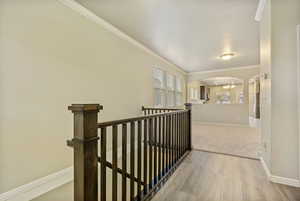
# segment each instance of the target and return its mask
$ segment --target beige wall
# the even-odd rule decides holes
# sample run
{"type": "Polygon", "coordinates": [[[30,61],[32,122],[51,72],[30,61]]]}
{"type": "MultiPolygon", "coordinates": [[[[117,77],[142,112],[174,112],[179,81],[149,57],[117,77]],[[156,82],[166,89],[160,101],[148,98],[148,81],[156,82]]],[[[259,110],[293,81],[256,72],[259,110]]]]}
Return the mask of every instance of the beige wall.
{"type": "Polygon", "coordinates": [[[193,104],[192,111],[192,117],[193,121],[198,121],[206,123],[211,123],[230,124],[249,125],[249,116],[248,118],[249,110],[247,104],[197,104],[193,104]]]}
{"type": "Polygon", "coordinates": [[[271,98],[272,96],[272,145],[271,170],[273,174],[280,176],[291,178],[299,178],[299,166],[298,168],[299,160],[298,138],[297,101],[297,36],[296,27],[300,22],[300,0],[288,0],[284,1],[278,0],[271,0],[271,31],[272,29],[271,36],[271,55],[272,59],[271,63],[272,79],[271,98]]]}
{"type": "Polygon", "coordinates": [[[185,75],[178,68],[116,36],[107,30],[66,7],[57,1],[49,0],[27,0],[0,0],[0,95],[1,99],[0,110],[0,194],[14,188],[72,165],[72,150],[66,147],[65,141],[72,137],[72,114],[67,110],[67,106],[73,103],[99,103],[105,106],[100,115],[100,121],[138,115],[142,105],[153,105],[152,76],[152,67],[159,67],[185,79],[185,75]]]}
{"type": "Polygon", "coordinates": [[[297,41],[296,28],[297,24],[300,24],[300,0],[289,0],[285,1],[277,0],[270,0],[268,3],[261,25],[261,56],[262,72],[268,73],[269,79],[263,80],[262,91],[264,97],[262,97],[262,132],[263,140],[266,146],[263,155],[273,175],[289,178],[299,179],[299,139],[298,128],[297,105],[297,50],[296,39],[297,41]]]}
{"type": "Polygon", "coordinates": [[[260,73],[259,66],[253,66],[253,68],[247,68],[247,67],[243,69],[239,68],[235,70],[229,70],[212,72],[208,72],[190,73],[188,77],[188,86],[195,86],[195,84],[199,84],[199,81],[205,79],[215,77],[235,77],[244,80],[244,86],[245,104],[220,105],[209,105],[211,104],[197,105],[193,106],[193,120],[198,121],[213,123],[235,124],[239,124],[248,125],[249,123],[249,116],[248,93],[248,82],[251,78],[260,73]]]}

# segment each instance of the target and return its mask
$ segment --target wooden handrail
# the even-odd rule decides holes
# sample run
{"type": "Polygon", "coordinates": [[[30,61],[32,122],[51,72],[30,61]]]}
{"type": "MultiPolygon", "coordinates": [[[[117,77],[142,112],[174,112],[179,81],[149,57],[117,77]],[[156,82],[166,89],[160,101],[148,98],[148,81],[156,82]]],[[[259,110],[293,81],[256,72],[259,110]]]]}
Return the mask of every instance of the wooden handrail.
{"type": "Polygon", "coordinates": [[[181,110],[183,109],[173,108],[162,108],[148,107],[142,106],[142,111],[145,110],[167,110],[172,111],[181,110]]]}
{"type": "Polygon", "coordinates": [[[187,110],[177,110],[177,111],[162,113],[153,114],[145,116],[140,116],[136,117],[128,118],[117,120],[104,122],[98,123],[98,128],[101,128],[116,125],[127,123],[129,123],[133,121],[139,121],[147,119],[150,119],[155,117],[159,117],[168,116],[174,114],[183,113],[189,111],[187,110]]]}
{"type": "Polygon", "coordinates": [[[149,199],[174,171],[191,150],[191,104],[185,104],[185,109],[153,108],[147,108],[143,107],[143,111],[149,110],[147,115],[136,117],[98,123],[98,112],[104,108],[97,104],[74,104],[68,108],[74,113],[74,135],[73,139],[67,141],[67,145],[74,149],[74,201],[98,201],[99,190],[98,187],[98,167],[100,163],[100,195],[101,201],[107,201],[107,168],[112,169],[112,196],[113,201],[118,201],[118,174],[122,175],[121,179],[122,183],[121,192],[122,201],[127,200],[128,191],[130,191],[130,201],[148,201],[149,199]],[[111,127],[112,158],[111,162],[107,160],[107,151],[108,127],[111,127]],[[122,163],[118,162],[119,156],[119,139],[121,139],[121,155],[122,163]],[[130,171],[127,171],[127,157],[130,164],[130,171]],[[98,143],[100,140],[100,157],[98,150],[98,143]],[[149,112],[157,111],[162,113],[149,114],[149,112]],[[128,178],[130,182],[127,189],[128,178]],[[100,136],[98,136],[98,130],[100,130],[100,136]],[[122,138],[118,138],[121,134],[122,138]]]}

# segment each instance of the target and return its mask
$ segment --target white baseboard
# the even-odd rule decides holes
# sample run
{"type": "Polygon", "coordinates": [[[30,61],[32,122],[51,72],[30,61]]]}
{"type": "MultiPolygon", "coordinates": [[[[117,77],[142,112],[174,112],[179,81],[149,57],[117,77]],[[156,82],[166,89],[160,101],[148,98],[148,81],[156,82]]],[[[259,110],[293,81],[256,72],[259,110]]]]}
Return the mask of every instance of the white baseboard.
{"type": "Polygon", "coordinates": [[[28,201],[33,199],[58,187],[63,185],[73,180],[73,167],[69,167],[60,171],[47,176],[36,180],[32,182],[21,186],[7,192],[0,194],[0,201],[28,201]]]}
{"type": "MultiPolygon", "coordinates": [[[[29,201],[35,198],[52,190],[70,182],[73,181],[73,167],[69,167],[60,171],[34,181],[16,188],[4,193],[0,194],[0,201],[29,201]]],[[[110,161],[112,160],[112,150],[111,150],[107,152],[107,160],[110,161]]],[[[121,156],[122,154],[122,147],[118,147],[118,155],[121,156]]],[[[127,154],[129,154],[131,150],[127,149],[127,154]]],[[[129,145],[131,143],[128,143],[128,147],[129,145]]],[[[136,142],[134,143],[137,143],[137,139],[136,142]]],[[[136,149],[137,151],[137,146],[136,149]]]]}
{"type": "Polygon", "coordinates": [[[296,179],[289,178],[277,176],[276,175],[272,175],[271,172],[268,167],[263,158],[261,156],[260,160],[262,164],[264,170],[268,178],[268,180],[274,183],[275,183],[291,186],[296,187],[300,187],[300,180],[296,179]]]}
{"type": "Polygon", "coordinates": [[[294,179],[283,177],[276,176],[272,175],[270,178],[270,182],[271,181],[275,183],[282,184],[290,186],[297,187],[299,188],[300,186],[300,181],[296,179],[294,179]]]}
{"type": "Polygon", "coordinates": [[[263,158],[264,157],[260,157],[260,160],[264,170],[269,180],[270,180],[271,174],[271,173],[268,167],[263,158]]]}

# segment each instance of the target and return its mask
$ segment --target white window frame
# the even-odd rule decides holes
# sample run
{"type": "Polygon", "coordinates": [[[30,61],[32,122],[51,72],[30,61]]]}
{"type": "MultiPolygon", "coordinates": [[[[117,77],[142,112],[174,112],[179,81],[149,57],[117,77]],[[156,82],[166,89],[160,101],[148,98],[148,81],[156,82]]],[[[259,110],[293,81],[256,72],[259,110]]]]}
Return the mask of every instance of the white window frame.
{"type": "Polygon", "coordinates": [[[172,107],[176,106],[176,100],[175,95],[176,95],[175,91],[176,85],[176,77],[174,75],[167,73],[166,76],[166,80],[167,88],[166,86],[167,102],[167,107],[172,107]]]}
{"type": "Polygon", "coordinates": [[[153,83],[154,103],[154,107],[164,107],[166,103],[166,96],[165,92],[166,88],[165,73],[166,72],[158,68],[153,68],[153,75],[152,73],[153,83]],[[159,73],[157,72],[161,72],[161,85],[159,86],[155,83],[158,76],[156,78],[156,73],[159,73]],[[160,97],[160,102],[159,104],[157,100],[158,98],[157,96],[158,92],[161,96],[160,97]]]}
{"type": "Polygon", "coordinates": [[[178,106],[182,106],[183,104],[183,86],[182,82],[183,83],[181,78],[180,77],[176,77],[175,80],[176,81],[175,86],[175,105],[178,106]]]}
{"type": "Polygon", "coordinates": [[[153,73],[152,78],[153,76],[154,102],[154,107],[169,107],[182,106],[183,104],[183,83],[182,78],[174,75],[163,70],[159,68],[153,68],[153,73]],[[161,72],[161,84],[159,87],[157,83],[155,83],[159,76],[157,75],[159,70],[160,74],[161,72]],[[160,100],[161,100],[159,105],[158,103],[158,99],[157,94],[159,93],[161,94],[160,100]]]}

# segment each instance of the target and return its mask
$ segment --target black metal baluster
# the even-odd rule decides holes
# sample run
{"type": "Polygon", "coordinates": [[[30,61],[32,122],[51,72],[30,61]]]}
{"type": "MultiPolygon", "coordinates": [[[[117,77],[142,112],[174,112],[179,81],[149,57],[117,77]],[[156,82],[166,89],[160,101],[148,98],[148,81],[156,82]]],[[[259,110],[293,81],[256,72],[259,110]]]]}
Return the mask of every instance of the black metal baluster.
{"type": "Polygon", "coordinates": [[[149,120],[149,190],[151,190],[153,186],[153,176],[152,178],[153,172],[153,120],[151,117],[149,120]]]}
{"type": "Polygon", "coordinates": [[[158,142],[159,149],[158,158],[158,179],[160,180],[162,176],[160,175],[162,175],[161,160],[161,154],[162,146],[161,137],[162,139],[161,120],[162,120],[161,117],[158,117],[158,130],[159,134],[158,132],[159,137],[158,142]]]}
{"type": "Polygon", "coordinates": [[[186,132],[185,127],[185,111],[182,116],[183,118],[182,123],[183,121],[183,155],[185,153],[186,143],[186,134],[185,130],[186,132]]]}
{"type": "Polygon", "coordinates": [[[122,201],[126,201],[127,199],[127,179],[126,175],[127,171],[127,124],[123,124],[122,127],[122,201]]]}
{"type": "Polygon", "coordinates": [[[177,127],[178,131],[177,129],[178,137],[178,145],[177,149],[178,153],[178,157],[180,160],[180,138],[181,140],[180,135],[181,137],[180,132],[180,113],[178,113],[177,116],[177,123],[178,123],[177,127]]]}
{"type": "Polygon", "coordinates": [[[185,121],[184,119],[185,127],[185,153],[187,151],[188,145],[188,137],[187,139],[188,135],[188,131],[187,116],[187,112],[183,113],[185,114],[185,121]]]}
{"type": "Polygon", "coordinates": [[[154,143],[154,185],[157,184],[158,180],[157,182],[157,119],[155,116],[154,121],[154,131],[153,133],[154,137],[153,141],[154,139],[153,145],[154,143]]]}
{"type": "Polygon", "coordinates": [[[119,126],[115,125],[113,127],[112,145],[112,164],[112,199],[116,201],[117,199],[118,192],[117,187],[117,163],[118,153],[117,155],[118,145],[118,127],[119,126]]]}
{"type": "Polygon", "coordinates": [[[131,175],[130,184],[130,200],[133,201],[135,196],[134,195],[134,189],[135,185],[134,180],[135,176],[135,123],[133,120],[130,124],[130,132],[131,130],[130,137],[130,177],[131,175]]]}
{"type": "Polygon", "coordinates": [[[185,139],[185,113],[183,113],[182,116],[183,130],[183,155],[185,152],[185,142],[186,144],[185,139]]]}
{"type": "Polygon", "coordinates": [[[179,112],[177,115],[177,156],[179,161],[180,157],[180,147],[179,149],[180,141],[180,131],[179,127],[180,129],[179,121],[180,123],[179,118],[179,112]]]}
{"type": "Polygon", "coordinates": [[[173,124],[173,116],[171,113],[170,118],[170,168],[172,167],[173,161],[173,131],[174,133],[173,124]]]}
{"type": "Polygon", "coordinates": [[[172,137],[171,139],[172,131],[172,126],[171,122],[172,123],[171,119],[171,115],[169,115],[169,133],[168,137],[169,147],[169,151],[168,155],[169,153],[169,157],[168,160],[169,158],[168,165],[169,163],[168,169],[172,168],[171,167],[172,152],[171,141],[172,137]]]}
{"type": "Polygon", "coordinates": [[[173,151],[172,155],[173,159],[172,160],[172,166],[174,166],[176,159],[175,143],[176,135],[176,131],[175,118],[175,114],[173,114],[172,117],[172,125],[173,129],[172,140],[172,153],[173,151]]]}
{"type": "Polygon", "coordinates": [[[183,152],[183,147],[182,149],[183,145],[183,128],[182,117],[182,113],[180,113],[180,156],[182,156],[183,152]]]}
{"type": "Polygon", "coordinates": [[[106,147],[107,142],[106,133],[106,126],[105,128],[101,128],[101,139],[100,137],[101,143],[101,175],[100,184],[101,188],[100,195],[101,201],[106,201],[106,152],[107,154],[106,147]]]}
{"type": "Polygon", "coordinates": [[[137,175],[138,173],[138,181],[137,196],[138,200],[141,200],[141,153],[142,149],[141,151],[142,140],[141,142],[142,136],[142,122],[140,121],[138,121],[138,164],[137,166],[138,170],[137,175]]]}
{"type": "Polygon", "coordinates": [[[167,115],[166,118],[166,172],[168,172],[169,168],[169,132],[170,128],[169,127],[169,115],[167,115]]]}
{"type": "Polygon", "coordinates": [[[182,118],[181,122],[182,120],[182,155],[184,155],[184,139],[185,141],[184,134],[184,114],[183,112],[181,116],[182,116],[181,120],[182,118]]]}
{"type": "Polygon", "coordinates": [[[175,148],[174,146],[175,152],[175,163],[176,163],[178,159],[177,144],[177,136],[178,138],[177,131],[177,113],[176,113],[174,118],[175,118],[174,122],[175,120],[175,148]]]}
{"type": "Polygon", "coordinates": [[[147,147],[148,141],[147,134],[148,130],[147,119],[145,119],[144,122],[144,159],[143,157],[144,165],[144,173],[143,171],[144,177],[143,176],[144,182],[144,195],[146,195],[148,191],[147,192],[148,188],[148,184],[147,180],[148,181],[147,177],[148,171],[148,162],[147,164],[148,158],[148,145],[147,147]]]}
{"type": "Polygon", "coordinates": [[[162,126],[163,124],[162,129],[162,154],[163,154],[162,157],[162,170],[163,168],[162,173],[163,175],[162,176],[166,175],[165,174],[166,164],[165,166],[165,161],[166,147],[165,149],[166,145],[166,116],[163,116],[162,119],[163,120],[162,124],[163,122],[162,126]]]}

